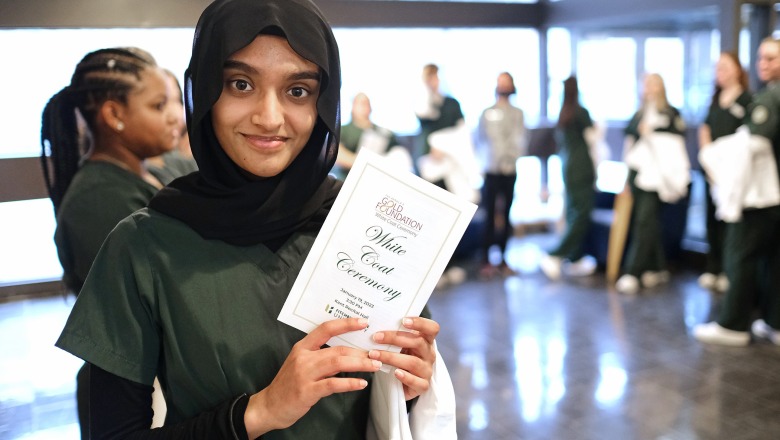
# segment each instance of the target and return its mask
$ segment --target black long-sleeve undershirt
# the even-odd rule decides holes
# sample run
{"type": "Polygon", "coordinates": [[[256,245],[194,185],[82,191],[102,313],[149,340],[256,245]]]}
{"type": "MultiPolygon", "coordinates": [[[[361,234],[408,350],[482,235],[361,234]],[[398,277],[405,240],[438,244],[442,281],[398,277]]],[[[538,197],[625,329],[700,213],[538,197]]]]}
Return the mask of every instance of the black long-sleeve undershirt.
{"type": "Polygon", "coordinates": [[[207,440],[225,439],[234,440],[248,440],[244,422],[244,416],[249,399],[246,394],[238,396],[196,416],[181,422],[150,430],[153,415],[152,406],[152,397],[153,387],[124,379],[88,363],[90,382],[90,430],[92,439],[152,440],[156,439],[207,440]]]}

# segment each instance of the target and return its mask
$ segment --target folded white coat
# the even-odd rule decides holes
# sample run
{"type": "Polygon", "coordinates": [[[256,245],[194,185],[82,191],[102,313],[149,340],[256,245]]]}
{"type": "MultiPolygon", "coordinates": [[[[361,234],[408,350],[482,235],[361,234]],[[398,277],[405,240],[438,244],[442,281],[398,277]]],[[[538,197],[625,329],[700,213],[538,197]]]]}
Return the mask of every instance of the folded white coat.
{"type": "Polygon", "coordinates": [[[440,354],[436,348],[436,361],[434,365],[430,388],[427,392],[419,396],[408,414],[402,384],[392,373],[376,372],[371,387],[370,415],[366,435],[366,440],[452,440],[457,439],[454,389],[447,369],[440,354]]]}
{"type": "Polygon", "coordinates": [[[699,154],[699,160],[711,184],[711,194],[716,207],[716,218],[731,223],[740,221],[744,208],[763,208],[780,205],[780,186],[774,153],[768,139],[751,134],[746,126],[742,126],[734,134],[721,137],[702,149],[699,154]]]}
{"type": "Polygon", "coordinates": [[[637,171],[635,183],[638,188],[646,191],[657,192],[660,199],[668,203],[674,203],[686,196],[690,182],[690,163],[685,145],[684,138],[677,134],[662,132],[654,132],[642,137],[626,152],[625,163],[629,168],[637,171]]]}
{"type": "Polygon", "coordinates": [[[430,154],[418,158],[418,166],[421,177],[431,182],[444,180],[448,190],[458,196],[473,203],[478,203],[480,196],[478,189],[481,185],[481,173],[478,161],[475,154],[471,134],[465,124],[461,123],[456,126],[435,131],[429,135],[428,141],[432,149],[440,151],[443,157],[434,159],[430,154]]]}

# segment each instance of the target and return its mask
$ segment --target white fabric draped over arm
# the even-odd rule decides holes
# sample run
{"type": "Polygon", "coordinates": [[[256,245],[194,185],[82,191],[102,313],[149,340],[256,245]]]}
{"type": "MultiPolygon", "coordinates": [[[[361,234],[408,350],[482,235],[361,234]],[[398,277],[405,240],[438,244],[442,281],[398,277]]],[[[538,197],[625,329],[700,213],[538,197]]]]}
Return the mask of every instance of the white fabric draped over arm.
{"type": "Polygon", "coordinates": [[[367,428],[366,440],[452,440],[457,439],[454,389],[448,371],[434,342],[437,357],[435,362],[429,390],[417,398],[410,413],[408,413],[402,385],[392,373],[377,372],[372,382],[369,420],[367,428]]]}
{"type": "Polygon", "coordinates": [[[699,161],[706,172],[711,184],[711,195],[716,206],[716,217],[726,222],[737,222],[741,220],[743,208],[763,208],[780,205],[780,187],[776,162],[771,144],[767,138],[751,134],[745,126],[738,128],[736,133],[718,138],[708,146],[702,149],[699,154],[699,161]]]}

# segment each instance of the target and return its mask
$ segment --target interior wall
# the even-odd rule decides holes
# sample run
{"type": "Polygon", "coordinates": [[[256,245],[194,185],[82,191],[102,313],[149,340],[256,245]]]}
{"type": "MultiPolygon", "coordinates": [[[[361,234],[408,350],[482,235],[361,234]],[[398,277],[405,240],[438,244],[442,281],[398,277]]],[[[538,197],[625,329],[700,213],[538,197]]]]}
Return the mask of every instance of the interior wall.
{"type": "MultiPolygon", "coordinates": [[[[314,0],[334,27],[361,27],[384,26],[401,27],[424,26],[507,26],[540,27],[545,19],[545,3],[528,4],[456,2],[402,1],[314,0]]],[[[207,0],[25,0],[25,1],[0,1],[0,27],[194,27],[201,12],[211,1],[207,0]]]]}

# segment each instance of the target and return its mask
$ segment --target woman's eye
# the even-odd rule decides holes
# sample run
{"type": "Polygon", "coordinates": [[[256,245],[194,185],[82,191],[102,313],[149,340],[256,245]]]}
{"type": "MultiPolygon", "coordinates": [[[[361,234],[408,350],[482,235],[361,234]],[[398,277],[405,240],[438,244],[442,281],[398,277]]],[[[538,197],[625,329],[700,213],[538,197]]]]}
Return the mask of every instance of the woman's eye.
{"type": "Polygon", "coordinates": [[[252,90],[252,88],[248,81],[240,79],[236,80],[234,80],[230,81],[230,83],[235,90],[242,91],[248,91],[252,90]]]}
{"type": "Polygon", "coordinates": [[[300,87],[294,87],[290,89],[289,94],[294,97],[299,98],[305,97],[309,95],[309,91],[304,88],[300,87]]]}

